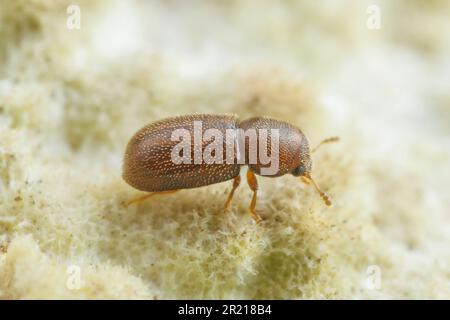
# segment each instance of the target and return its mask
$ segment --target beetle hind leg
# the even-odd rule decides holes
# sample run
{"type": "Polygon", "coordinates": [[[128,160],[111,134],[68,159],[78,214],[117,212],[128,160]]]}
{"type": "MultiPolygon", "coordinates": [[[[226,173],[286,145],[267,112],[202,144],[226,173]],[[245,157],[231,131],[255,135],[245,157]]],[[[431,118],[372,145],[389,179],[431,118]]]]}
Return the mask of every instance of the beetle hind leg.
{"type": "Polygon", "coordinates": [[[166,191],[154,192],[135,198],[134,198],[124,203],[124,206],[127,207],[132,204],[136,203],[140,203],[146,200],[151,197],[155,196],[156,195],[166,194],[170,194],[175,192],[179,190],[168,190],[166,191]]]}

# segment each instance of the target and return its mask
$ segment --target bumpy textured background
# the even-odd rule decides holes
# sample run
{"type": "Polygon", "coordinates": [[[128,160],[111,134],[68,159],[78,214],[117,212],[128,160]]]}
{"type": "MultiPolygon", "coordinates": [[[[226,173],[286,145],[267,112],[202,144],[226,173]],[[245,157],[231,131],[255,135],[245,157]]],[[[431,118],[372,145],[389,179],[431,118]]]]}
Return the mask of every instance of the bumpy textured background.
{"type": "Polygon", "coordinates": [[[81,30],[66,29],[68,1],[0,0],[0,298],[428,298],[450,298],[450,18],[449,0],[335,1],[78,1],[81,9],[81,30]],[[232,182],[156,197],[140,205],[124,208],[121,202],[140,194],[121,180],[121,161],[127,140],[141,126],[168,116],[192,113],[235,113],[242,117],[261,115],[287,120],[303,129],[313,145],[325,137],[338,134],[343,142],[325,147],[314,156],[314,175],[321,185],[334,199],[334,208],[325,207],[316,192],[291,176],[260,180],[261,194],[257,207],[265,222],[256,226],[247,211],[251,193],[243,183],[237,193],[228,217],[221,211],[232,182]],[[366,27],[368,5],[377,4],[381,10],[381,30],[371,30],[366,27]]]}

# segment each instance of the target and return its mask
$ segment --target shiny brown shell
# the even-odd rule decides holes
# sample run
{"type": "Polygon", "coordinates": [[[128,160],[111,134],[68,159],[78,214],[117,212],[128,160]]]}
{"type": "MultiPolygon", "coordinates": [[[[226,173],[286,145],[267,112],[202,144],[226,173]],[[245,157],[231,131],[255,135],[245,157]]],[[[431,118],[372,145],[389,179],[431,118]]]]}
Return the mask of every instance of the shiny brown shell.
{"type": "MultiPolygon", "coordinates": [[[[309,145],[308,141],[300,129],[286,122],[274,119],[262,117],[253,117],[245,120],[239,123],[239,128],[243,129],[244,131],[248,129],[255,129],[258,135],[259,129],[266,129],[268,133],[267,136],[267,154],[271,155],[272,150],[271,149],[271,129],[278,129],[278,134],[279,147],[278,156],[279,160],[278,173],[267,175],[267,177],[277,177],[289,173],[297,167],[302,164],[302,160],[309,159],[309,145]]],[[[271,166],[261,164],[258,151],[256,164],[251,164],[248,158],[246,159],[246,163],[253,172],[261,176],[261,168],[271,166]]],[[[248,140],[245,140],[245,150],[249,151],[248,140]]],[[[248,157],[249,152],[246,152],[246,156],[248,157]]]]}
{"type": "MultiPolygon", "coordinates": [[[[194,121],[201,121],[203,133],[208,129],[217,129],[222,132],[225,137],[227,129],[279,129],[280,136],[279,155],[279,167],[278,172],[271,176],[275,177],[290,173],[305,162],[310,165],[308,140],[299,129],[283,121],[268,118],[256,117],[239,122],[236,115],[221,115],[199,114],[197,115],[187,115],[165,119],[148,125],[138,131],[131,139],[126,148],[123,165],[123,179],[130,185],[139,190],[151,192],[193,188],[209,185],[232,179],[239,175],[241,166],[247,164],[250,170],[257,174],[261,174],[260,169],[264,166],[259,163],[249,164],[247,156],[242,164],[237,163],[207,164],[181,163],[176,165],[172,160],[170,151],[180,142],[171,140],[172,132],[176,129],[185,129],[192,133],[194,121]]],[[[248,156],[248,140],[245,140],[245,151],[248,156]]],[[[208,144],[208,141],[203,141],[202,152],[208,144]]],[[[270,148],[270,135],[267,142],[270,148]]],[[[226,146],[224,140],[224,151],[226,146]]]]}
{"type": "MultiPolygon", "coordinates": [[[[225,136],[225,129],[237,129],[237,117],[233,115],[188,115],[165,119],[151,124],[141,129],[131,138],[126,149],[123,165],[123,179],[129,184],[137,189],[150,192],[201,187],[229,180],[239,175],[241,164],[193,164],[174,164],[171,157],[171,151],[178,142],[171,140],[172,132],[176,129],[186,129],[193,133],[193,121],[202,121],[203,132],[210,128],[219,129],[225,136]]],[[[208,143],[205,141],[202,146],[202,151],[208,143]]]]}

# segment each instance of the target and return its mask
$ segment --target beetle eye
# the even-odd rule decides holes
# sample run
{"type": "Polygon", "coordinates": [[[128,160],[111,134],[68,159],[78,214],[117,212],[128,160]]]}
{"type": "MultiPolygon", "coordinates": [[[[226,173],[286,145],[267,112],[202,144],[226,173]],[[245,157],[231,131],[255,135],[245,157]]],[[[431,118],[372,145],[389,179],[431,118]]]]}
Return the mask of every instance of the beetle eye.
{"type": "Polygon", "coordinates": [[[297,166],[294,170],[291,171],[292,175],[297,177],[299,176],[303,176],[305,172],[305,167],[302,165],[297,166]]]}

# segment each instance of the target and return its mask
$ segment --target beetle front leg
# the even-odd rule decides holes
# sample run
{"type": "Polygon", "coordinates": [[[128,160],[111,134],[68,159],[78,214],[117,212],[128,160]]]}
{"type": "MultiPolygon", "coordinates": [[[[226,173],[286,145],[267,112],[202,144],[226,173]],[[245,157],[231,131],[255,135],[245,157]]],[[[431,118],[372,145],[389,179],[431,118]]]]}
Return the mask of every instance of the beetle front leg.
{"type": "Polygon", "coordinates": [[[258,186],[257,180],[255,174],[249,169],[247,172],[247,181],[250,188],[253,192],[253,194],[251,202],[249,209],[252,216],[257,223],[261,223],[262,219],[257,213],[255,209],[257,196],[258,186]]]}

